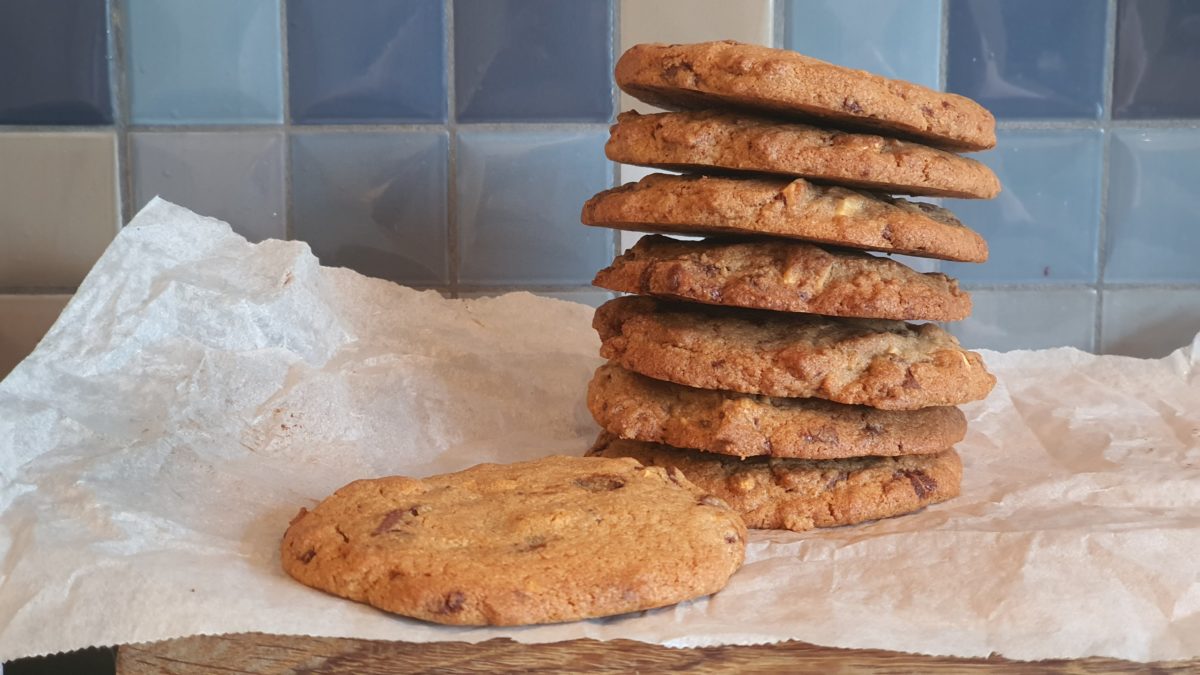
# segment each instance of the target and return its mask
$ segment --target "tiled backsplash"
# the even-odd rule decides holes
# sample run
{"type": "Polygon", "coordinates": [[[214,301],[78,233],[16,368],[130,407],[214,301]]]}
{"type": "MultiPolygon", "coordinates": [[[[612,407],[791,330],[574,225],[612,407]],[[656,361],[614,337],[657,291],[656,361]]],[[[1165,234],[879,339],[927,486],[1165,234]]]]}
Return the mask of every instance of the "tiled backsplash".
{"type": "Polygon", "coordinates": [[[0,326],[0,374],[29,347],[121,225],[155,193],[229,222],[248,238],[288,237],[307,241],[325,264],[348,266],[372,275],[468,298],[520,287],[595,304],[607,296],[587,286],[592,274],[632,238],[578,225],[580,204],[593,193],[645,171],[615,167],[602,156],[607,127],[618,110],[638,105],[613,87],[610,71],[622,45],[729,38],[792,48],[824,59],[973,96],[998,114],[1000,146],[977,156],[999,172],[1006,191],[992,202],[948,201],[947,205],[990,240],[993,258],[984,266],[920,262],[921,269],[943,269],[975,292],[975,316],[951,327],[971,347],[1016,348],[1062,345],[1136,355],[1160,355],[1200,331],[1200,210],[1196,206],[1200,168],[1200,2],[1187,0],[479,0],[9,0],[0,4],[0,326]]]}

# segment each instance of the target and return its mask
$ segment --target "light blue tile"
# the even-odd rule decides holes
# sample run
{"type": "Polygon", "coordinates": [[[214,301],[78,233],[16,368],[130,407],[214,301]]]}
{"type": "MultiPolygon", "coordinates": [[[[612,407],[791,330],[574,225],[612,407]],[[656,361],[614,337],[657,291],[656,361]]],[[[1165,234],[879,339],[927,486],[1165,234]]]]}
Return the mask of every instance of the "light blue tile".
{"type": "Polygon", "coordinates": [[[1103,290],[1102,352],[1149,358],[1163,357],[1178,348],[1191,343],[1200,330],[1200,288],[1186,289],[1135,289],[1103,290]]]}
{"type": "Polygon", "coordinates": [[[613,113],[612,56],[612,9],[609,0],[454,0],[456,108],[458,121],[608,121],[613,113]]]}
{"type": "Polygon", "coordinates": [[[581,205],[594,194],[611,186],[611,165],[604,157],[605,132],[507,132],[465,131],[461,126],[458,136],[457,171],[459,246],[461,259],[460,278],[463,283],[485,285],[522,284],[589,284],[596,271],[612,262],[613,231],[583,226],[580,222],[581,205]]]}
{"type": "Polygon", "coordinates": [[[947,90],[976,99],[1000,118],[1096,118],[1100,116],[1103,98],[1107,4],[1104,0],[950,0],[947,64],[947,90]]]}
{"type": "Polygon", "coordinates": [[[435,285],[448,283],[447,216],[447,180],[448,140],[445,132],[309,132],[293,134],[291,141],[293,236],[308,243],[324,265],[348,267],[367,275],[414,285],[435,285]]]}
{"type": "Polygon", "coordinates": [[[891,78],[906,80],[937,89],[939,85],[941,46],[942,0],[909,0],[903,3],[892,0],[788,0],[786,7],[786,47],[813,57],[841,65],[865,70],[891,78]]]}
{"type": "Polygon", "coordinates": [[[281,121],[282,99],[280,13],[279,0],[122,0],[132,121],[142,124],[207,124],[269,123],[281,121]]]}
{"type": "Polygon", "coordinates": [[[978,231],[988,242],[991,256],[985,264],[942,263],[942,271],[967,283],[1024,282],[1093,282],[1096,277],[1096,252],[1099,227],[1102,133],[1094,130],[1000,130],[996,149],[976,156],[997,172],[1004,189],[995,200],[948,200],[944,203],[967,225],[978,231]]]}
{"type": "Polygon", "coordinates": [[[947,329],[956,336],[965,347],[975,349],[983,348],[1001,351],[1069,346],[1088,351],[1093,350],[1097,301],[1096,291],[1088,288],[1059,289],[981,290],[971,292],[973,307],[971,316],[964,321],[947,324],[947,329]]]}
{"type": "MultiPolygon", "coordinates": [[[[528,292],[535,295],[588,305],[594,308],[614,298],[615,294],[607,291],[591,290],[557,291],[546,291],[532,290],[528,292]]],[[[500,296],[513,291],[503,290],[493,291],[468,291],[460,292],[459,297],[466,299],[486,298],[500,296]]]]}
{"type": "Polygon", "coordinates": [[[286,239],[284,179],[284,136],[282,131],[263,131],[246,132],[135,132],[131,134],[131,163],[136,211],[157,195],[195,211],[230,223],[234,230],[254,242],[269,238],[286,239]]]}
{"type": "Polygon", "coordinates": [[[296,123],[422,122],[441,121],[446,118],[446,73],[443,35],[444,3],[440,0],[288,0],[288,32],[290,113],[296,123]]]}
{"type": "Polygon", "coordinates": [[[1200,264],[1195,253],[1200,246],[1200,211],[1197,207],[1196,189],[1200,182],[1200,129],[1121,129],[1113,132],[1110,162],[1106,282],[1181,281],[1200,280],[1200,264]]]}

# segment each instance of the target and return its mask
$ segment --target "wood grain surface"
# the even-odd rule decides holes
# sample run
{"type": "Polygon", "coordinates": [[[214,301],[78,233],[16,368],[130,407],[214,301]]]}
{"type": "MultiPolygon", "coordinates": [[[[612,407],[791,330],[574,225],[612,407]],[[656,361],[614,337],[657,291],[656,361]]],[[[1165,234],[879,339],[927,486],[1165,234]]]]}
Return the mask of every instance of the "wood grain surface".
{"type": "Polygon", "coordinates": [[[561,673],[584,672],[797,673],[861,672],[866,673],[953,673],[987,671],[1005,673],[1065,673],[1200,672],[1200,660],[1146,664],[1101,658],[1061,661],[1017,662],[1001,658],[967,659],[922,656],[879,650],[850,650],[821,647],[795,642],[761,646],[731,646],[693,649],[675,649],[625,640],[608,641],[580,640],[531,646],[503,639],[474,644],[454,642],[416,643],[250,634],[194,637],[118,648],[117,675],[187,675],[203,673],[315,673],[372,675],[388,673],[481,673],[530,672],[561,673]]]}

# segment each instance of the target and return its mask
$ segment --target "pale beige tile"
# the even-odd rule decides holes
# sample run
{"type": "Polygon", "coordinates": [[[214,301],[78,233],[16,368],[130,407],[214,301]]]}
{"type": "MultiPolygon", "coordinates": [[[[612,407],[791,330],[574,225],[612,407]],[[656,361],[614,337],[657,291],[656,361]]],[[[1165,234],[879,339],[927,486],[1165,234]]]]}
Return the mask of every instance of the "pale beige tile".
{"type": "MultiPolygon", "coordinates": [[[[642,42],[685,43],[728,39],[770,46],[772,42],[773,0],[620,0],[620,50],[642,42]]],[[[655,112],[657,108],[637,101],[623,92],[621,98],[621,110],[635,109],[641,112],[655,112]]]]}
{"type": "Polygon", "coordinates": [[[31,352],[57,318],[71,296],[67,295],[0,295],[0,380],[4,377],[22,360],[31,352]]]}
{"type": "Polygon", "coordinates": [[[116,144],[113,132],[22,132],[0,134],[0,287],[73,287],[79,283],[118,231],[119,223],[116,171],[116,144]]]}

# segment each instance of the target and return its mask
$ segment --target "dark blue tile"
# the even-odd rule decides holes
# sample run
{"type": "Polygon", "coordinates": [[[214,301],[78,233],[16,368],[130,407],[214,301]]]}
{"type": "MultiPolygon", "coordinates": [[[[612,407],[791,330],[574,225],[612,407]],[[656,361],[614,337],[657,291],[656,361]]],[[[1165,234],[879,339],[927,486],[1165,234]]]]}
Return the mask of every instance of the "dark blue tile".
{"type": "Polygon", "coordinates": [[[1121,0],[1118,5],[1115,73],[1113,99],[1113,116],[1120,118],[1155,118],[1200,117],[1200,89],[1195,84],[1196,75],[1200,68],[1200,3],[1193,0],[1121,0]]]}
{"type": "Polygon", "coordinates": [[[448,283],[447,212],[448,141],[446,132],[305,132],[292,135],[291,142],[293,235],[308,243],[323,265],[347,267],[367,275],[413,285],[435,285],[448,283]]]}
{"type": "Polygon", "coordinates": [[[458,121],[474,122],[538,120],[545,121],[608,121],[612,115],[611,48],[611,6],[607,0],[454,0],[456,109],[458,121]]]}
{"type": "Polygon", "coordinates": [[[610,263],[613,256],[613,231],[585,226],[580,223],[580,207],[590,196],[610,186],[611,165],[604,157],[605,132],[506,132],[466,131],[461,128],[458,134],[457,171],[457,201],[461,282],[468,285],[589,284],[595,272],[610,263]]]}
{"type": "Polygon", "coordinates": [[[0,5],[0,124],[77,125],[109,124],[112,120],[107,57],[107,12],[104,0],[4,0],[0,5]]]}
{"type": "Polygon", "coordinates": [[[990,259],[984,264],[942,262],[940,270],[967,283],[1095,282],[1097,273],[1096,256],[1099,228],[1102,134],[1095,130],[1047,130],[999,131],[997,148],[977,156],[998,174],[1004,189],[995,200],[948,200],[944,203],[968,226],[978,231],[989,243],[990,259]]]}
{"type": "Polygon", "coordinates": [[[292,119],[298,123],[434,122],[446,119],[446,87],[443,30],[444,13],[442,0],[289,0],[287,9],[290,101],[292,119]]]}
{"type": "Polygon", "coordinates": [[[1106,282],[1200,282],[1200,266],[1197,262],[1195,252],[1200,245],[1200,217],[1196,203],[1196,186],[1200,181],[1200,128],[1179,128],[1175,129],[1119,129],[1114,132],[1110,156],[1106,282]]]}
{"type": "Polygon", "coordinates": [[[950,0],[947,90],[974,98],[1001,118],[1098,118],[1101,112],[1103,96],[1104,51],[1107,4],[1104,0],[950,0]]]}

